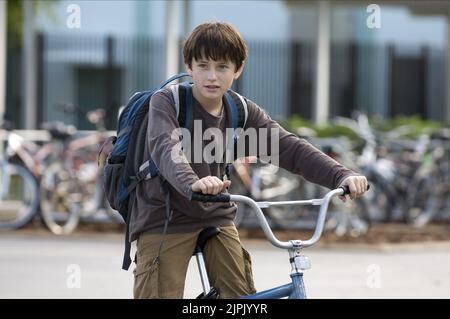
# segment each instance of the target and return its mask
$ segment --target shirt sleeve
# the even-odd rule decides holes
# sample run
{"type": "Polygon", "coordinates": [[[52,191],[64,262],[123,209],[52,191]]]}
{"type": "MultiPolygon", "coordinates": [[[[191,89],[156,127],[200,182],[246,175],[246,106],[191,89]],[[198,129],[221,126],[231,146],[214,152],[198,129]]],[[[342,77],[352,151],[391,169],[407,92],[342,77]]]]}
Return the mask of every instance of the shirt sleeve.
{"type": "Polygon", "coordinates": [[[248,118],[245,130],[252,128],[257,130],[258,144],[257,142],[256,152],[251,150],[246,146],[246,153],[249,155],[254,155],[262,159],[265,157],[270,158],[272,163],[291,172],[302,176],[309,181],[331,189],[339,186],[344,179],[350,176],[358,174],[348,169],[315,147],[307,141],[296,136],[286,130],[269,116],[266,112],[252,101],[248,100],[248,118]],[[261,129],[266,129],[267,134],[260,134],[261,129]],[[276,140],[272,144],[272,139],[278,139],[278,147],[276,147],[276,140]],[[277,134],[271,134],[271,132],[277,132],[277,134]],[[261,146],[265,144],[265,148],[261,146]]]}
{"type": "Polygon", "coordinates": [[[163,90],[154,94],[151,99],[148,119],[147,142],[151,157],[163,177],[180,193],[189,198],[191,185],[199,179],[197,175],[192,169],[187,159],[181,149],[181,144],[176,133],[179,128],[178,120],[172,99],[163,90]]]}

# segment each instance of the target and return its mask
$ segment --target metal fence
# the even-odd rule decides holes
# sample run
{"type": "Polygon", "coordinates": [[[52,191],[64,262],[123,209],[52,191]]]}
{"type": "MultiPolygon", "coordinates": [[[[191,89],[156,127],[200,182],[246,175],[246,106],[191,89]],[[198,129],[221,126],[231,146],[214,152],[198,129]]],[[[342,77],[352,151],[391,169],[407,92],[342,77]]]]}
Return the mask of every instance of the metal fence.
{"type": "MultiPolygon", "coordinates": [[[[163,38],[134,37],[130,38],[78,35],[42,34],[38,36],[38,121],[62,120],[76,125],[81,129],[93,129],[79,114],[68,115],[58,110],[58,105],[66,103],[78,105],[85,111],[100,107],[106,108],[110,117],[107,123],[109,129],[115,129],[117,111],[135,91],[152,88],[165,79],[165,47],[163,38]]],[[[420,113],[424,118],[442,119],[445,100],[445,60],[443,50],[432,48],[406,48],[402,46],[385,46],[372,44],[332,43],[330,67],[330,114],[335,115],[349,116],[355,108],[371,114],[377,114],[385,118],[404,113],[409,114],[420,113]]],[[[312,118],[314,105],[314,82],[316,57],[314,44],[302,42],[249,40],[248,44],[250,52],[243,75],[235,84],[235,88],[265,109],[274,118],[283,119],[292,114],[298,114],[306,118],[312,118]]],[[[13,119],[20,123],[22,97],[20,93],[20,53],[9,52],[8,68],[7,112],[12,113],[13,119]]]]}

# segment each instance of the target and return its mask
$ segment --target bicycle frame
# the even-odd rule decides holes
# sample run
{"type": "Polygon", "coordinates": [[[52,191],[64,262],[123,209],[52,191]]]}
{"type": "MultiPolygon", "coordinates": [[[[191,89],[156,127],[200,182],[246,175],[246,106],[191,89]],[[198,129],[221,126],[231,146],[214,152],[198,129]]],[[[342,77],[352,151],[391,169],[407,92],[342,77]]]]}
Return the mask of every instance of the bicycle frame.
{"type": "Polygon", "coordinates": [[[206,202],[241,202],[246,204],[252,208],[255,212],[259,223],[267,239],[276,247],[288,250],[291,267],[291,283],[287,284],[246,296],[242,296],[243,299],[270,299],[288,297],[291,299],[306,299],[306,293],[303,280],[303,271],[310,268],[309,258],[301,254],[301,249],[314,245],[320,238],[323,231],[327,212],[330,201],[334,196],[349,194],[349,188],[339,188],[330,191],[322,198],[318,199],[291,201],[267,202],[256,202],[252,199],[246,196],[229,194],[205,195],[198,193],[192,193],[191,200],[206,202]],[[277,205],[307,205],[320,206],[320,209],[315,230],[311,238],[307,240],[292,240],[285,242],[278,240],[273,233],[261,209],[277,205]]]}
{"type": "Polygon", "coordinates": [[[45,143],[41,146],[36,143],[26,139],[12,130],[2,130],[0,133],[3,133],[6,141],[6,145],[2,155],[6,161],[9,161],[11,157],[17,155],[27,169],[37,178],[41,177],[42,172],[46,165],[46,161],[53,151],[54,146],[52,142],[45,143]]]}

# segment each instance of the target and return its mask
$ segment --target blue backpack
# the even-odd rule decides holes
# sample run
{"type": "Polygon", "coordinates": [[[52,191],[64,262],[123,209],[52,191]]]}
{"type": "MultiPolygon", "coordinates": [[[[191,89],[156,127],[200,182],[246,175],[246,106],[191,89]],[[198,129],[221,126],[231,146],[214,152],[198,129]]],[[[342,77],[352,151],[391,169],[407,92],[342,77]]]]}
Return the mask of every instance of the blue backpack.
{"type": "MultiPolygon", "coordinates": [[[[162,89],[175,80],[189,76],[185,72],[172,77],[163,83],[159,88],[135,93],[130,99],[120,115],[118,122],[117,135],[110,138],[102,147],[109,144],[106,163],[103,169],[103,184],[106,197],[111,207],[119,212],[126,224],[125,251],[122,268],[128,270],[131,263],[130,254],[129,230],[130,208],[135,196],[135,188],[141,181],[158,176],[161,180],[162,189],[166,194],[166,221],[164,229],[165,234],[171,217],[169,188],[163,175],[159,171],[152,159],[144,161],[144,152],[147,135],[149,105],[151,97],[158,91],[162,89]]],[[[180,127],[192,131],[193,121],[193,98],[191,84],[185,82],[171,86],[180,127]]],[[[226,102],[231,117],[230,122],[233,129],[244,128],[248,113],[246,100],[238,94],[230,90],[224,94],[226,102]]],[[[225,171],[228,176],[228,164],[225,171]]],[[[235,135],[235,147],[237,139],[235,135]]]]}

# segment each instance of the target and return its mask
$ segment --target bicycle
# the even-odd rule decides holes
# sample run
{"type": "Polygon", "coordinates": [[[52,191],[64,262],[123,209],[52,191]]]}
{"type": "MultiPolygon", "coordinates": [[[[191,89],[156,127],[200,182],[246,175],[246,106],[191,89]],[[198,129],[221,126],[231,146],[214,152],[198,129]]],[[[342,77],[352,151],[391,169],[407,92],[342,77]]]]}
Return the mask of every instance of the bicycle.
{"type": "Polygon", "coordinates": [[[439,217],[448,219],[449,206],[450,202],[450,151],[449,135],[441,135],[429,136],[428,151],[422,159],[420,166],[415,173],[413,179],[416,186],[408,195],[409,204],[408,219],[411,224],[416,227],[423,227],[434,219],[439,217]]]}
{"type": "MultiPolygon", "coordinates": [[[[290,283],[250,295],[242,296],[243,299],[276,299],[288,297],[290,299],[306,299],[306,293],[303,278],[303,271],[311,268],[310,262],[307,256],[301,254],[302,249],[312,246],[319,240],[323,231],[329,204],[332,198],[337,196],[350,194],[348,187],[344,186],[330,191],[323,197],[318,199],[289,201],[267,202],[256,202],[251,198],[246,196],[222,193],[217,195],[205,195],[201,193],[192,192],[191,201],[212,202],[239,202],[244,203],[253,209],[256,214],[259,223],[268,240],[276,247],[288,250],[291,267],[291,283],[290,283]],[[311,238],[307,240],[292,240],[284,242],[277,239],[274,235],[270,227],[264,214],[261,209],[273,206],[281,206],[284,205],[307,205],[320,206],[320,210],[317,219],[317,223],[311,238]]],[[[202,299],[214,299],[219,297],[220,293],[215,287],[211,287],[209,281],[203,256],[203,249],[207,241],[220,233],[220,229],[216,227],[207,227],[199,235],[194,254],[196,257],[202,283],[203,291],[197,298],[202,299]]]]}
{"type": "Polygon", "coordinates": [[[39,211],[39,179],[46,165],[46,162],[52,151],[53,145],[50,141],[41,146],[34,142],[25,139],[20,135],[14,132],[12,123],[5,120],[2,125],[0,132],[6,141],[5,146],[0,155],[0,229],[16,229],[24,226],[33,219],[39,211]]]}
{"type": "MultiPolygon", "coordinates": [[[[244,158],[233,163],[230,170],[232,182],[229,191],[235,193],[246,195],[257,201],[287,201],[299,198],[312,198],[322,196],[326,193],[326,188],[310,182],[299,176],[276,166],[259,162],[248,158],[244,158]]],[[[326,223],[326,231],[333,230],[339,236],[349,235],[355,237],[366,234],[371,226],[369,217],[356,201],[344,206],[338,199],[332,202],[332,212],[326,223]]],[[[272,228],[287,229],[314,229],[315,212],[305,207],[286,206],[284,207],[276,206],[269,208],[265,211],[269,224],[272,228]]],[[[238,209],[234,222],[237,227],[251,227],[256,226],[253,216],[248,215],[246,204],[238,203],[238,209]]],[[[324,142],[315,141],[315,144],[320,146],[325,153],[335,159],[332,151],[326,149],[325,145],[320,145],[324,142]]],[[[339,143],[335,139],[331,145],[339,143]]]]}
{"type": "Polygon", "coordinates": [[[412,133],[414,129],[409,125],[400,126],[387,132],[376,130],[372,127],[367,116],[363,113],[356,113],[356,119],[350,119],[339,117],[334,118],[335,123],[350,129],[365,142],[361,153],[357,159],[358,168],[367,178],[372,186],[371,194],[357,203],[361,206],[361,211],[365,211],[373,222],[390,222],[399,220],[405,223],[410,223],[409,210],[411,201],[408,197],[411,192],[410,185],[415,185],[416,181],[414,174],[421,164],[421,159],[427,156],[427,147],[429,140],[426,136],[415,141],[405,140],[405,136],[412,133]]]}
{"type": "Polygon", "coordinates": [[[96,125],[97,129],[94,133],[83,136],[72,138],[72,134],[67,134],[61,137],[53,155],[53,161],[45,170],[40,184],[41,198],[41,214],[48,228],[55,234],[60,235],[69,234],[75,230],[81,219],[88,220],[97,219],[119,221],[119,215],[108,205],[103,192],[101,171],[97,164],[98,147],[109,137],[103,122],[106,113],[102,108],[86,113],[86,116],[91,123],[96,125]]]}

